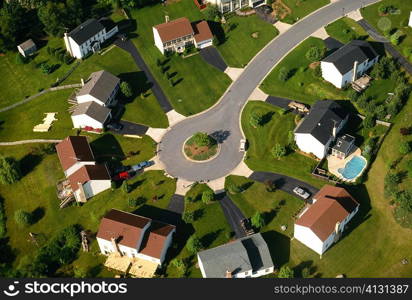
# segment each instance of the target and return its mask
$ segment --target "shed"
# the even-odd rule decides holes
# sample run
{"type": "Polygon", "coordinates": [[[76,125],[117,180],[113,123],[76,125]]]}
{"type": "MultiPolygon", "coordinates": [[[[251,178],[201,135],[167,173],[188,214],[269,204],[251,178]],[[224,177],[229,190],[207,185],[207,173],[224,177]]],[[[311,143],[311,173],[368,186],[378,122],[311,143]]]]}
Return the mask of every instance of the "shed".
{"type": "Polygon", "coordinates": [[[21,55],[25,57],[32,55],[33,53],[37,51],[37,49],[36,45],[33,41],[32,39],[29,39],[17,46],[17,48],[21,55]]]}

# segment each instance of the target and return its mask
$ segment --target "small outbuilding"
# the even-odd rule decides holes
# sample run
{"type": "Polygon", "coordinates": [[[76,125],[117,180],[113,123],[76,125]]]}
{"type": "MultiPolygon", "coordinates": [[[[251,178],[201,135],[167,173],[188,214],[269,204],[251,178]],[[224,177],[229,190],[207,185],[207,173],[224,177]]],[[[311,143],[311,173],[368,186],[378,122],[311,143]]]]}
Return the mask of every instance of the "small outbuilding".
{"type": "Polygon", "coordinates": [[[24,42],[17,46],[17,48],[19,52],[23,57],[27,57],[31,55],[37,51],[37,49],[36,45],[32,39],[28,39],[28,40],[24,42]]]}

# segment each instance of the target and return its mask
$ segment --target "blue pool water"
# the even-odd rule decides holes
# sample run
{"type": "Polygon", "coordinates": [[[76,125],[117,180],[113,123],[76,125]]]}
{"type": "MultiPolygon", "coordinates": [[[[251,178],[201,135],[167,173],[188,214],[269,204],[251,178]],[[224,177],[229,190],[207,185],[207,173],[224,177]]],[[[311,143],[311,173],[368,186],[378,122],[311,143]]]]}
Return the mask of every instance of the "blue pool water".
{"type": "Polygon", "coordinates": [[[338,171],[345,179],[349,180],[353,179],[359,175],[362,171],[366,164],[366,160],[362,157],[358,156],[354,156],[350,161],[346,163],[345,167],[343,168],[338,169],[338,171]]]}

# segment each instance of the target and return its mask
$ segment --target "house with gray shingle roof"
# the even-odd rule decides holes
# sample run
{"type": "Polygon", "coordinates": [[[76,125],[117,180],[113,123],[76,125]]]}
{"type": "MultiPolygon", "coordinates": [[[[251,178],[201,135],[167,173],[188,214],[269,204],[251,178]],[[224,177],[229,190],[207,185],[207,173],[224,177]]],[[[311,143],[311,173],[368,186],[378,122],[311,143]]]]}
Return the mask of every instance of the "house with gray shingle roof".
{"type": "Polygon", "coordinates": [[[257,233],[217,247],[202,251],[197,254],[198,262],[203,278],[247,278],[258,277],[272,273],[274,270],[274,265],[267,245],[261,234],[257,233]]]}
{"type": "Polygon", "coordinates": [[[110,120],[111,116],[111,110],[108,108],[100,105],[93,101],[85,102],[77,105],[71,116],[74,128],[80,128],[91,127],[95,129],[103,129],[105,124],[110,120]]]}

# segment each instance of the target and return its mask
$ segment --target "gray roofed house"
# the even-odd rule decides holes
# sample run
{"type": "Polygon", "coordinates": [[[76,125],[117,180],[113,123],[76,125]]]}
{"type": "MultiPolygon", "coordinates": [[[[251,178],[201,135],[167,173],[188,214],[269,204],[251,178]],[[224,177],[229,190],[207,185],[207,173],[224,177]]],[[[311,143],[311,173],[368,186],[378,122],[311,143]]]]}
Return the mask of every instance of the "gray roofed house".
{"type": "Polygon", "coordinates": [[[86,115],[103,124],[107,119],[111,112],[109,108],[102,106],[92,101],[87,102],[78,104],[76,108],[72,114],[72,116],[82,115],[86,115]]]}
{"type": "Polygon", "coordinates": [[[257,233],[217,247],[202,251],[198,253],[198,260],[201,271],[204,278],[232,278],[259,277],[273,272],[274,266],[269,250],[265,241],[260,233],[257,233]]]}
{"type": "Polygon", "coordinates": [[[36,45],[32,39],[29,39],[24,42],[18,45],[17,48],[18,50],[24,57],[29,56],[29,55],[34,53],[37,49],[36,45]]]}
{"type": "Polygon", "coordinates": [[[99,22],[95,19],[88,19],[88,20],[84,22],[68,33],[67,35],[73,39],[76,43],[80,45],[87,41],[89,38],[95,35],[105,29],[105,27],[99,22]]]}
{"type": "Polygon", "coordinates": [[[119,87],[120,79],[107,71],[101,70],[91,74],[90,77],[83,87],[77,92],[76,97],[79,103],[98,100],[100,102],[99,104],[106,106],[110,105],[119,87]]]}

